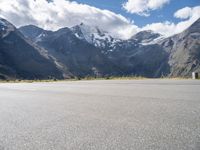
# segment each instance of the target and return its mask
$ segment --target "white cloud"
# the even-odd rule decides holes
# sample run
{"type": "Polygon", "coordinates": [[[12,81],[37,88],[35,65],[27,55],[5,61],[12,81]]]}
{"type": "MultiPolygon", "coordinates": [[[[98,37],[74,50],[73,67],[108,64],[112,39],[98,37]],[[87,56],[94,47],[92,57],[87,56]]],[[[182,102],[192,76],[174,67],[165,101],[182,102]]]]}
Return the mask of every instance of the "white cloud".
{"type": "Polygon", "coordinates": [[[45,0],[0,0],[0,16],[7,19],[18,27],[24,25],[31,24],[36,25],[45,29],[56,30],[63,27],[70,27],[81,23],[82,22],[88,25],[94,26],[98,26],[111,32],[113,36],[124,38],[128,38],[132,35],[138,31],[138,27],[134,25],[131,21],[119,14],[116,14],[108,10],[104,10],[84,4],[81,4],[73,1],[59,0],[54,0],[49,3],[45,0]]]}
{"type": "Polygon", "coordinates": [[[197,7],[191,7],[193,8],[187,7],[183,8],[175,12],[174,15],[177,18],[183,19],[187,19],[188,20],[181,21],[176,24],[175,23],[166,21],[166,22],[155,23],[149,24],[142,28],[142,30],[154,30],[152,31],[160,33],[166,36],[169,36],[180,33],[186,29],[193,24],[196,20],[200,18],[200,6],[195,6],[197,7]]]}
{"type": "Polygon", "coordinates": [[[176,12],[175,11],[174,17],[182,19],[186,19],[192,16],[193,14],[193,8],[187,7],[185,7],[181,9],[176,12]]]}
{"type": "Polygon", "coordinates": [[[166,4],[169,3],[170,0],[128,0],[127,2],[123,4],[123,9],[124,7],[127,11],[128,12],[133,14],[137,14],[143,16],[149,16],[151,10],[155,10],[161,8],[166,4]]]}

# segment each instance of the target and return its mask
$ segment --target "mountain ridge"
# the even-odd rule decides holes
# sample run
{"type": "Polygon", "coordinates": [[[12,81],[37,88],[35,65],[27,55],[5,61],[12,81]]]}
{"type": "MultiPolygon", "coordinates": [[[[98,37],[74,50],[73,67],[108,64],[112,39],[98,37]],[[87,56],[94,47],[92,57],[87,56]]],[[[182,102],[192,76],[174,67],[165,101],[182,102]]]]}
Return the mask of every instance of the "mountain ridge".
{"type": "Polygon", "coordinates": [[[136,34],[127,40],[113,38],[108,32],[102,30],[97,27],[92,27],[82,24],[69,28],[68,27],[62,28],[56,31],[47,31],[38,27],[29,25],[18,29],[24,36],[24,40],[29,42],[46,52],[48,56],[54,60],[53,65],[57,64],[60,71],[64,74],[64,78],[93,76],[95,77],[116,76],[129,76],[160,77],[189,77],[193,71],[200,71],[200,54],[199,50],[200,28],[200,19],[199,19],[187,29],[181,33],[170,37],[165,38],[160,34],[149,31],[142,31],[136,34]]]}
{"type": "MultiPolygon", "coordinates": [[[[48,55],[44,55],[43,56],[44,52],[41,47],[35,46],[29,42],[29,40],[25,38],[21,32],[16,29],[13,25],[4,19],[1,19],[1,24],[4,23],[4,27],[8,32],[2,36],[1,36],[0,41],[0,75],[2,79],[10,78],[27,79],[36,79],[40,78],[43,79],[56,78],[60,79],[63,78],[63,74],[59,69],[54,63],[48,55]]],[[[4,30],[0,30],[1,35],[4,33],[4,30]]]]}

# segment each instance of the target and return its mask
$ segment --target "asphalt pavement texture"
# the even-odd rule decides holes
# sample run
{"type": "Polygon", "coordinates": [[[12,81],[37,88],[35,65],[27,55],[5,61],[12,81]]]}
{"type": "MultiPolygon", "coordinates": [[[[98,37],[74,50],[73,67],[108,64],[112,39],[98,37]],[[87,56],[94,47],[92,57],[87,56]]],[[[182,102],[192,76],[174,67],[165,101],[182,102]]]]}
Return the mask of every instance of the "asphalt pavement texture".
{"type": "Polygon", "coordinates": [[[107,80],[85,81],[79,81],[32,83],[0,83],[0,150],[200,150],[200,80],[182,80],[153,79],[149,80],[107,80]]]}

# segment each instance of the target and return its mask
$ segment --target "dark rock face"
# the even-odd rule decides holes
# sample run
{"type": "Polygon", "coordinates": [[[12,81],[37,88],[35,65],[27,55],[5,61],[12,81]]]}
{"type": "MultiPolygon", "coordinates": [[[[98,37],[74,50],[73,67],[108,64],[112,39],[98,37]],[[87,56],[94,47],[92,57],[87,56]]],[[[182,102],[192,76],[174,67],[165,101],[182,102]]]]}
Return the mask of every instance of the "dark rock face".
{"type": "Polygon", "coordinates": [[[0,42],[0,78],[2,79],[9,78],[32,79],[39,79],[58,78],[63,78],[63,74],[57,67],[48,55],[42,55],[42,49],[38,47],[34,46],[26,40],[23,36],[15,27],[5,20],[1,18],[1,23],[3,23],[6,25],[4,31],[5,32],[0,31],[2,36],[1,35],[0,42]],[[5,31],[6,28],[6,33],[5,31]]]}
{"type": "Polygon", "coordinates": [[[150,31],[143,31],[138,33],[128,40],[115,39],[106,32],[102,31],[96,27],[92,28],[82,24],[71,28],[63,28],[57,31],[47,31],[31,25],[20,28],[21,33],[12,25],[4,20],[0,22],[0,78],[3,79],[8,77],[23,78],[46,78],[50,77],[61,78],[84,77],[89,76],[97,77],[114,76],[127,76],[131,75],[149,77],[180,77],[178,76],[186,77],[190,76],[193,71],[198,72],[200,71],[200,18],[189,28],[180,34],[175,35],[171,37],[163,39],[160,34],[154,33],[150,31]]]}

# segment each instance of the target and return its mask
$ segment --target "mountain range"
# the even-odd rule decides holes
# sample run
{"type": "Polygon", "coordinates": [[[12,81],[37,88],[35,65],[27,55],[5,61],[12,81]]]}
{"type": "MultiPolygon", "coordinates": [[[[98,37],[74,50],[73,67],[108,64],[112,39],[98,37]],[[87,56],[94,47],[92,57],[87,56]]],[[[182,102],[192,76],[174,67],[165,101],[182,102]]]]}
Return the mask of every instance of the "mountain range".
{"type": "Polygon", "coordinates": [[[24,26],[17,29],[16,27],[3,18],[0,18],[0,79],[51,79],[80,78],[89,76],[96,77],[123,76],[139,76],[155,78],[162,77],[190,77],[192,72],[200,72],[200,18],[198,20],[182,33],[167,38],[157,33],[150,31],[141,31],[127,40],[120,39],[113,37],[106,31],[97,27],[88,26],[82,23],[70,28],[66,27],[55,31],[48,31],[33,25],[24,26]]]}

